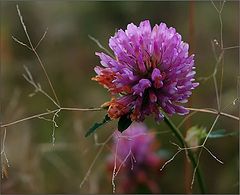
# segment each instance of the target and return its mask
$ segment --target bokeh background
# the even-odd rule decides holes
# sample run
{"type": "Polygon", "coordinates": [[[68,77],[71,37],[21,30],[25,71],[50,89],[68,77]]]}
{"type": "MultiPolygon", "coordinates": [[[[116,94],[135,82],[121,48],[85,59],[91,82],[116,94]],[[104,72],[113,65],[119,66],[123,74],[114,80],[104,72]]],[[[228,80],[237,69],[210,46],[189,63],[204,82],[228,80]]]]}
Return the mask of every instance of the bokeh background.
{"type": "MultiPolygon", "coordinates": [[[[95,75],[93,68],[99,64],[99,59],[94,55],[95,51],[101,51],[95,43],[88,38],[88,34],[94,37],[107,47],[109,38],[114,35],[115,30],[120,28],[125,29],[128,23],[132,22],[138,25],[142,20],[149,19],[152,25],[164,22],[169,26],[174,26],[182,36],[184,41],[190,42],[191,53],[195,53],[196,61],[197,78],[209,76],[214,71],[215,60],[211,43],[215,39],[220,43],[220,25],[218,14],[210,1],[182,2],[103,2],[53,1],[13,2],[1,1],[1,122],[10,122],[31,115],[55,108],[49,100],[40,94],[29,98],[29,94],[33,92],[33,87],[23,79],[24,65],[28,67],[36,81],[41,83],[43,89],[52,94],[42,70],[33,54],[26,48],[13,41],[11,36],[13,35],[23,42],[28,42],[25,35],[16,11],[16,3],[20,8],[33,43],[37,43],[47,27],[48,33],[39,47],[38,52],[42,59],[62,105],[68,107],[77,107],[81,108],[96,107],[109,100],[109,93],[90,78],[95,75]]],[[[56,144],[52,147],[52,123],[38,119],[31,120],[8,127],[5,145],[5,149],[9,160],[8,177],[1,180],[1,193],[112,193],[111,175],[106,169],[106,160],[111,152],[106,146],[95,164],[85,184],[80,188],[79,186],[85,175],[99,148],[95,143],[93,136],[85,138],[84,134],[93,123],[102,119],[105,113],[101,112],[61,112],[56,120],[59,126],[56,130],[56,144]]],[[[206,145],[223,161],[224,165],[219,164],[208,154],[204,152],[200,162],[209,193],[238,193],[239,185],[239,152],[238,147],[239,141],[237,136],[209,140],[206,145]]],[[[225,50],[224,61],[224,67],[223,88],[221,96],[221,103],[222,107],[228,106],[225,112],[238,115],[237,105],[231,104],[237,96],[237,80],[239,60],[238,55],[238,49],[225,50]]],[[[186,161],[183,152],[163,171],[159,179],[158,184],[161,190],[159,193],[184,193],[189,192],[189,188],[185,181],[191,179],[191,175],[187,174],[186,167],[186,161]]],[[[226,1],[222,12],[223,28],[223,39],[225,47],[239,45],[239,9],[237,1],[226,1]]],[[[200,86],[196,89],[191,97],[191,107],[200,108],[217,108],[215,91],[212,78],[204,82],[200,79],[200,86]]],[[[176,141],[171,133],[157,135],[159,146],[157,153],[168,160],[177,149],[169,141],[176,141]]],[[[189,126],[198,125],[209,129],[215,117],[211,114],[197,113],[181,129],[184,134],[189,126]]],[[[229,131],[238,131],[238,121],[221,116],[214,129],[225,129],[229,131]]],[[[108,124],[97,131],[98,141],[102,142],[116,129],[116,122],[108,124]]],[[[164,123],[157,124],[150,118],[145,121],[151,131],[156,132],[169,130],[164,123]]],[[[176,115],[173,120],[177,125],[184,118],[176,115]]],[[[193,189],[194,194],[200,192],[196,183],[193,189]]],[[[219,1],[215,1],[216,7],[221,6],[219,1]]],[[[1,128],[1,138],[4,132],[1,128]]],[[[220,77],[218,73],[218,82],[220,77]]]]}

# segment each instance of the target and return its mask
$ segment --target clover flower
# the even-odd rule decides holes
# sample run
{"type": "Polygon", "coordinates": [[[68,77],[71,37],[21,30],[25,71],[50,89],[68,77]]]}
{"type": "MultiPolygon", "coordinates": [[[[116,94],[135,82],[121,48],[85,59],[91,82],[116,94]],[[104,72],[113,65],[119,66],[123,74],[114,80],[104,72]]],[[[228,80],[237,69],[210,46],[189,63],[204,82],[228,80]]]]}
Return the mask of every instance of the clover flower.
{"type": "Polygon", "coordinates": [[[97,76],[93,78],[111,92],[112,100],[104,104],[108,109],[108,114],[111,119],[116,119],[122,116],[128,116],[133,121],[143,121],[146,116],[153,114],[158,122],[163,119],[162,110],[170,115],[176,114],[183,115],[188,113],[187,109],[179,104],[186,103],[194,88],[198,86],[194,78],[195,73],[194,60],[194,55],[189,55],[188,51],[189,47],[188,43],[183,42],[180,34],[176,32],[175,28],[168,28],[164,22],[159,25],[155,25],[152,30],[149,20],[144,20],[138,27],[132,23],[128,25],[124,32],[121,28],[109,41],[109,45],[114,53],[114,58],[102,52],[96,52],[96,55],[100,58],[102,66],[96,66],[95,69],[97,76]]]}
{"type": "MultiPolygon", "coordinates": [[[[118,158],[122,160],[123,161],[126,157],[128,154],[135,159],[133,160],[139,163],[137,164],[144,162],[142,161],[147,161],[154,158],[155,154],[151,151],[151,146],[155,140],[155,135],[148,132],[147,131],[147,127],[142,123],[133,123],[130,127],[123,132],[121,134],[119,131],[115,131],[114,134],[114,145],[113,149],[116,150],[116,143],[118,142],[117,154],[118,158]],[[150,156],[154,156],[153,158],[150,156]],[[133,156],[130,155],[132,154],[133,156]]],[[[129,160],[132,158],[128,158],[126,162],[128,164],[133,163],[129,160]]],[[[155,163],[151,163],[149,164],[153,164],[155,163]]]]}
{"type": "Polygon", "coordinates": [[[157,155],[157,151],[159,143],[156,138],[154,134],[150,133],[147,128],[143,123],[137,123],[135,122],[127,129],[123,132],[115,131],[114,134],[114,142],[111,148],[113,152],[113,155],[109,156],[107,166],[108,164],[108,169],[111,173],[115,164],[116,166],[116,170],[119,170],[116,176],[119,182],[117,190],[122,193],[135,193],[140,188],[144,187],[148,192],[157,193],[160,191],[158,184],[160,177],[158,177],[162,174],[159,170],[161,166],[162,166],[166,159],[158,154],[157,155]]]}

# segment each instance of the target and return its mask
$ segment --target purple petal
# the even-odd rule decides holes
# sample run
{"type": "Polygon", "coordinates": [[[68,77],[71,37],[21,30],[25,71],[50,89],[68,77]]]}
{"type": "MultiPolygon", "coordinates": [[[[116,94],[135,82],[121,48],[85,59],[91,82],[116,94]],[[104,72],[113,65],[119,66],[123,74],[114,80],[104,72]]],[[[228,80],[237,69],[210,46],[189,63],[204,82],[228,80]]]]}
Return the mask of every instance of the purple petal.
{"type": "Polygon", "coordinates": [[[138,84],[136,84],[133,88],[134,93],[132,94],[136,95],[134,94],[141,96],[142,96],[146,88],[152,87],[151,86],[151,82],[147,79],[141,79],[138,84]]]}

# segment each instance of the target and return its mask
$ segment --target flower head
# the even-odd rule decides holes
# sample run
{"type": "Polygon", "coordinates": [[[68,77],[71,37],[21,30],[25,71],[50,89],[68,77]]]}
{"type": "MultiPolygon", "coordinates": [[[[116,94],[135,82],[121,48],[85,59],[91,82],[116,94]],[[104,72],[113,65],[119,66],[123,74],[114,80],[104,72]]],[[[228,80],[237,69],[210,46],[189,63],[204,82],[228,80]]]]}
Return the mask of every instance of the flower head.
{"type": "Polygon", "coordinates": [[[148,20],[142,22],[137,26],[131,23],[124,32],[121,28],[109,41],[109,45],[114,53],[114,58],[104,53],[95,53],[100,57],[102,66],[95,67],[95,71],[98,75],[93,78],[110,91],[113,97],[111,101],[107,103],[108,107],[108,114],[110,118],[115,119],[128,114],[132,121],[143,121],[147,115],[153,114],[156,120],[160,121],[163,117],[161,110],[171,115],[175,113],[182,115],[187,114],[189,111],[179,104],[186,103],[193,89],[199,84],[194,82],[194,55],[189,55],[188,51],[189,47],[187,43],[183,42],[180,33],[179,35],[173,27],[168,28],[163,22],[156,26],[152,29],[148,20]]]}
{"type": "Polygon", "coordinates": [[[113,155],[109,156],[107,166],[108,164],[109,171],[113,171],[114,164],[117,171],[115,176],[117,176],[119,181],[118,191],[122,193],[135,193],[139,188],[143,186],[149,190],[147,191],[154,193],[158,193],[160,189],[159,190],[158,184],[160,177],[158,177],[162,174],[159,170],[165,161],[165,158],[160,156],[157,152],[159,143],[156,138],[154,134],[150,133],[147,128],[143,123],[136,123],[136,122],[127,129],[122,133],[118,131],[114,131],[114,142],[112,146],[113,155]]]}
{"type": "MultiPolygon", "coordinates": [[[[119,160],[122,162],[128,155],[133,157],[135,161],[139,164],[143,163],[144,162],[147,164],[154,164],[154,163],[146,162],[151,159],[156,158],[156,156],[152,150],[152,147],[151,147],[156,140],[154,134],[149,133],[147,127],[142,123],[133,123],[133,125],[132,125],[122,133],[121,134],[118,130],[114,132],[114,145],[113,149],[115,152],[115,149],[119,160]]],[[[130,166],[126,166],[127,168],[131,167],[131,158],[128,158],[125,163],[129,165],[130,166]]]]}

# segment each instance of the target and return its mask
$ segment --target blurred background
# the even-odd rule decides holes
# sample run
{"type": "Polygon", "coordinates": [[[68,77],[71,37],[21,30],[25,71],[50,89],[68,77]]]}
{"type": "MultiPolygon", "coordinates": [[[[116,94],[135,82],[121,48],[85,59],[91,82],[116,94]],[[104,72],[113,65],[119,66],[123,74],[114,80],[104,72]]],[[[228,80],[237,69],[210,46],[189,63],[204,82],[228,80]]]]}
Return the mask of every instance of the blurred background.
{"type": "MultiPolygon", "coordinates": [[[[51,95],[52,94],[43,72],[36,58],[31,51],[13,41],[12,34],[23,42],[28,43],[17,14],[16,4],[18,4],[33,43],[37,43],[48,27],[48,33],[37,50],[45,66],[62,106],[83,108],[98,107],[110,98],[108,91],[90,79],[95,75],[93,68],[100,63],[98,58],[94,53],[101,50],[88,36],[92,36],[99,40],[107,48],[109,39],[117,29],[125,29],[128,23],[134,22],[137,26],[142,20],[149,19],[152,26],[161,22],[173,27],[182,35],[184,41],[189,42],[191,53],[195,53],[197,78],[206,77],[212,74],[216,62],[210,41],[217,40],[220,44],[220,24],[218,14],[210,1],[184,2],[104,2],[52,1],[16,2],[1,1],[1,121],[5,123],[46,111],[55,108],[51,101],[39,93],[32,97],[28,96],[35,90],[22,76],[24,70],[23,65],[27,66],[37,82],[41,83],[42,88],[51,95]]],[[[52,143],[52,123],[38,118],[7,127],[6,131],[5,150],[11,167],[6,168],[6,164],[3,157],[1,167],[7,169],[7,173],[1,181],[1,193],[112,193],[111,172],[107,171],[107,159],[112,153],[110,149],[112,141],[108,142],[93,167],[88,178],[81,189],[79,186],[100,148],[92,136],[85,138],[84,134],[94,122],[101,121],[106,113],[100,112],[83,112],[61,111],[57,120],[58,127],[55,132],[56,142],[54,147],[52,143]]],[[[224,165],[220,164],[204,151],[200,163],[208,193],[237,193],[239,188],[239,163],[238,136],[231,136],[219,139],[209,139],[207,146],[215,155],[223,161],[224,165]]],[[[159,174],[159,169],[152,173],[149,178],[158,176],[157,183],[160,193],[185,193],[190,192],[189,185],[192,175],[183,153],[182,153],[159,174]]],[[[225,51],[224,58],[224,73],[222,84],[221,107],[229,106],[223,111],[234,115],[238,115],[237,105],[231,104],[237,96],[237,80],[239,60],[238,55],[239,49],[230,49],[225,51]]],[[[237,1],[226,1],[222,13],[224,47],[239,45],[239,9],[237,1]]],[[[199,80],[200,84],[191,97],[190,106],[196,108],[217,108],[213,78],[206,81],[199,80]]],[[[158,145],[156,152],[163,160],[169,159],[177,150],[168,140],[178,142],[171,133],[157,134],[158,145]]],[[[197,113],[186,123],[181,128],[183,135],[190,126],[197,125],[209,129],[215,118],[213,114],[197,113]]],[[[224,129],[228,131],[238,131],[238,121],[221,116],[214,129],[224,129]]],[[[95,138],[100,142],[104,142],[116,128],[116,122],[112,122],[97,130],[95,138]]],[[[169,131],[168,127],[163,123],[157,124],[150,117],[146,122],[150,132],[169,131]]],[[[176,116],[172,120],[177,124],[182,121],[184,117],[176,116]]],[[[200,192],[196,181],[192,193],[200,192]]],[[[137,193],[151,192],[135,189],[137,193]]],[[[216,1],[216,6],[220,7],[222,2],[216,1]]],[[[217,77],[220,85],[220,70],[217,77]]],[[[1,139],[5,130],[1,129],[1,139]]]]}

